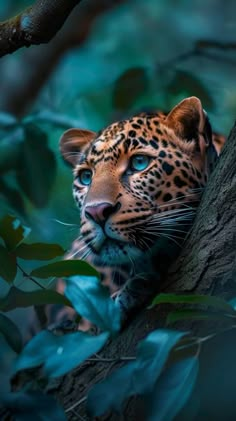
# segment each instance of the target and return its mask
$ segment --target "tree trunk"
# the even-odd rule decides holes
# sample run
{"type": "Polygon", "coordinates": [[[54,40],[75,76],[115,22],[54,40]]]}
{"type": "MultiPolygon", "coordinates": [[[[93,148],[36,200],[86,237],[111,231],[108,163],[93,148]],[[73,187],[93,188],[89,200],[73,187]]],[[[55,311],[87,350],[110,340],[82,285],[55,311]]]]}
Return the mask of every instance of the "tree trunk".
{"type": "MultiPolygon", "coordinates": [[[[167,293],[189,293],[217,295],[227,299],[236,296],[236,255],[235,251],[236,239],[236,124],[231,132],[228,140],[206,189],[199,207],[193,228],[178,259],[170,269],[168,277],[161,287],[161,291],[167,293]]],[[[114,369],[118,368],[121,363],[115,364],[104,362],[86,362],[59,381],[55,386],[57,396],[62,403],[69,420],[78,420],[80,415],[87,419],[85,407],[87,393],[92,386],[103,379],[114,369]]],[[[164,305],[142,312],[118,337],[107,345],[102,352],[102,357],[111,358],[134,356],[137,343],[151,331],[165,325],[165,318],[169,307],[164,305]]],[[[131,399],[127,405],[123,418],[111,414],[105,419],[113,420],[117,419],[138,420],[146,419],[142,413],[141,399],[131,399]]],[[[206,327],[198,323],[185,322],[185,328],[197,328],[198,332],[206,327]]],[[[184,323],[175,325],[178,329],[184,323]]],[[[205,419],[201,412],[201,417],[196,419],[205,419]]]]}

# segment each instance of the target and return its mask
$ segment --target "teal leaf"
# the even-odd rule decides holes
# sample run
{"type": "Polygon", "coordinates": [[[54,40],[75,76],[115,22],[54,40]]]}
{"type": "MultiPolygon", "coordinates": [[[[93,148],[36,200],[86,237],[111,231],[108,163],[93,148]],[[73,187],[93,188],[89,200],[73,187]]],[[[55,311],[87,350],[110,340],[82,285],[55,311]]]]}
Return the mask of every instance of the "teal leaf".
{"type": "Polygon", "coordinates": [[[19,219],[15,217],[10,215],[7,215],[0,220],[0,237],[2,237],[7,248],[11,251],[15,249],[29,234],[31,230],[27,227],[22,224],[19,219]]]}
{"type": "Polygon", "coordinates": [[[186,332],[183,332],[165,329],[159,329],[150,333],[144,340],[139,343],[137,353],[137,360],[138,366],[135,375],[135,382],[137,381],[136,389],[136,393],[147,393],[151,390],[163,367],[168,357],[171,350],[182,337],[186,335],[186,332]],[[144,371],[147,378],[143,384],[143,379],[144,371]]]}
{"type": "MultiPolygon", "coordinates": [[[[136,368],[136,361],[129,363],[117,370],[112,373],[108,378],[97,384],[91,389],[88,395],[87,402],[87,408],[89,416],[93,419],[100,416],[105,413],[109,410],[113,410],[117,412],[121,412],[125,402],[131,395],[135,394],[134,375],[136,368]]],[[[145,382],[145,376],[144,379],[145,382]]]]}
{"type": "Polygon", "coordinates": [[[149,84],[148,76],[145,68],[138,67],[136,68],[132,68],[125,71],[117,80],[114,88],[113,95],[113,105],[115,109],[123,110],[127,110],[143,95],[147,92],[149,84]]]}
{"type": "Polygon", "coordinates": [[[34,291],[23,291],[13,286],[12,286],[8,292],[6,296],[0,299],[0,311],[6,312],[12,310],[16,308],[28,307],[34,305],[60,304],[68,306],[72,306],[71,305],[70,301],[65,297],[56,291],[47,289],[38,290],[34,291]]]}
{"type": "Polygon", "coordinates": [[[28,260],[50,260],[56,258],[56,257],[64,255],[65,251],[60,245],[56,244],[40,243],[35,243],[31,244],[21,243],[17,248],[15,252],[17,256],[23,259],[28,260]]]}
{"type": "Polygon", "coordinates": [[[139,343],[136,360],[131,362],[114,372],[105,380],[93,387],[88,396],[88,408],[89,414],[93,417],[100,416],[105,412],[109,410],[121,411],[124,403],[129,397],[137,394],[144,395],[151,392],[158,378],[162,371],[171,350],[175,345],[186,333],[169,330],[159,329],[149,334],[144,340],[139,343]]]}
{"type": "Polygon", "coordinates": [[[47,145],[47,134],[34,124],[28,124],[24,126],[25,136],[24,142],[22,142],[21,148],[21,152],[17,170],[17,181],[22,190],[27,197],[36,207],[41,208],[47,204],[54,181],[56,173],[56,160],[54,154],[47,145]]]}
{"type": "Polygon", "coordinates": [[[178,413],[183,407],[185,405],[191,394],[196,381],[199,367],[198,359],[195,357],[191,357],[180,361],[168,367],[161,375],[156,383],[152,392],[147,399],[147,406],[149,409],[149,414],[147,418],[148,421],[172,421],[178,413]]]}
{"type": "Polygon", "coordinates": [[[109,338],[109,332],[104,332],[97,336],[82,332],[69,333],[62,336],[58,336],[48,331],[42,331],[29,342],[27,344],[16,361],[15,368],[15,372],[26,369],[43,365],[43,371],[46,377],[57,377],[65,374],[76,367],[88,358],[95,353],[99,352],[109,338]]]}
{"type": "Polygon", "coordinates": [[[0,404],[9,411],[14,420],[19,421],[33,421],[31,420],[40,421],[66,421],[66,417],[63,410],[52,396],[50,396],[38,391],[19,391],[21,392],[6,393],[2,391],[0,398],[0,404]]]}
{"type": "Polygon", "coordinates": [[[9,283],[12,283],[14,280],[17,272],[16,259],[14,255],[10,254],[6,248],[4,246],[0,245],[0,277],[1,277],[9,283]]]}
{"type": "Polygon", "coordinates": [[[58,277],[67,277],[76,275],[89,276],[99,276],[98,272],[86,262],[79,260],[65,260],[46,265],[35,269],[31,272],[30,276],[34,276],[39,278],[58,277]]]}
{"type": "Polygon", "coordinates": [[[21,334],[18,328],[13,321],[4,315],[0,313],[0,334],[2,334],[9,345],[17,354],[21,351],[23,342],[21,334]]]}
{"type": "Polygon", "coordinates": [[[111,298],[108,288],[104,287],[98,279],[94,277],[79,277],[74,277],[67,280],[65,294],[72,303],[77,312],[82,316],[87,319],[100,328],[105,331],[109,331],[116,334],[120,329],[120,311],[111,298]]]}
{"type": "Polygon", "coordinates": [[[205,295],[195,295],[187,294],[189,295],[167,294],[163,293],[158,295],[153,299],[151,306],[152,307],[159,304],[165,303],[188,304],[194,304],[205,305],[213,307],[233,314],[233,310],[230,304],[228,303],[223,299],[215,296],[205,295]]]}

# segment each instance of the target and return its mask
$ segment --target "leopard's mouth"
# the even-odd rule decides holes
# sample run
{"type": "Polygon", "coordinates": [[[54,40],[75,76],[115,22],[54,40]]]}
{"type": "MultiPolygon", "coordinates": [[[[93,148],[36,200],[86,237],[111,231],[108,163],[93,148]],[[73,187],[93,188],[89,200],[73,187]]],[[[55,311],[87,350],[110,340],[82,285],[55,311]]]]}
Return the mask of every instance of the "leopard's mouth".
{"type": "Polygon", "coordinates": [[[129,262],[129,263],[134,260],[138,258],[141,253],[137,248],[130,244],[126,242],[112,239],[107,237],[99,249],[94,248],[96,247],[91,246],[91,258],[94,264],[96,265],[115,266],[129,262]]]}

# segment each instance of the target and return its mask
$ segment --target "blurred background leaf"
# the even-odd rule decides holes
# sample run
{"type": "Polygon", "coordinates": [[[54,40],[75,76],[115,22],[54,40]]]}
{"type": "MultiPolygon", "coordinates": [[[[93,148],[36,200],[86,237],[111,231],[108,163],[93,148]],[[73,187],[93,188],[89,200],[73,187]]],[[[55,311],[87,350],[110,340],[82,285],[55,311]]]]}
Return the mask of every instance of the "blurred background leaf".
{"type": "Polygon", "coordinates": [[[22,190],[35,207],[40,208],[44,207],[48,202],[50,193],[55,179],[56,171],[56,163],[55,156],[52,151],[48,148],[47,139],[47,134],[36,126],[31,124],[26,126],[24,129],[25,134],[25,138],[21,148],[21,155],[18,163],[17,172],[17,180],[22,190]]]}
{"type": "Polygon", "coordinates": [[[186,97],[194,95],[200,98],[203,104],[203,107],[209,111],[213,110],[215,105],[212,97],[208,90],[200,80],[194,75],[188,72],[180,70],[176,70],[175,74],[173,78],[167,87],[167,92],[173,95],[183,95],[183,97],[186,97]]]}
{"type": "Polygon", "coordinates": [[[23,340],[20,331],[16,325],[9,318],[2,314],[0,314],[0,334],[2,334],[11,348],[17,353],[21,351],[23,344],[23,340]]]}
{"type": "Polygon", "coordinates": [[[113,92],[113,108],[123,111],[128,111],[135,103],[139,98],[147,92],[149,84],[149,80],[145,69],[140,67],[141,68],[135,68],[129,69],[122,74],[116,81],[113,92]]]}
{"type": "Polygon", "coordinates": [[[9,283],[13,282],[15,278],[17,270],[16,263],[16,258],[8,252],[8,251],[4,246],[0,245],[0,276],[9,283]]]}

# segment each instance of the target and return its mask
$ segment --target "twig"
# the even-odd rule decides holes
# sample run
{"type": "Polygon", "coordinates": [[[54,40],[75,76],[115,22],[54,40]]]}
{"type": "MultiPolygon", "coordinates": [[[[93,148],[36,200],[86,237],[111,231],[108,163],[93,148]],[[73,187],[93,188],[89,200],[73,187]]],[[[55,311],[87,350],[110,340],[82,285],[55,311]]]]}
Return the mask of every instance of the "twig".
{"type": "Polygon", "coordinates": [[[78,401],[69,407],[70,408],[65,409],[65,413],[67,413],[73,410],[77,407],[79,406],[87,400],[87,396],[85,396],[78,401]]]}
{"type": "Polygon", "coordinates": [[[228,50],[236,49],[236,42],[225,42],[210,40],[205,40],[203,39],[196,42],[196,48],[211,48],[223,50],[223,51],[228,50]]]}
{"type": "Polygon", "coordinates": [[[128,357],[112,358],[107,358],[97,357],[95,358],[89,358],[85,361],[94,362],[107,362],[109,363],[125,361],[131,361],[136,360],[136,357],[128,357]]]}
{"type": "Polygon", "coordinates": [[[25,270],[18,264],[20,263],[15,264],[17,265],[18,269],[22,272],[23,276],[29,279],[42,289],[47,289],[37,281],[35,279],[25,272],[25,270]]]}
{"type": "Polygon", "coordinates": [[[85,419],[85,418],[81,416],[78,412],[73,409],[71,411],[77,418],[78,419],[82,421],[86,420],[85,419]]]}
{"type": "MultiPolygon", "coordinates": [[[[227,50],[236,49],[236,43],[227,43],[213,42],[205,40],[195,42],[194,48],[175,57],[168,60],[161,64],[157,64],[158,71],[163,71],[167,68],[173,67],[177,64],[186,60],[190,59],[194,57],[204,57],[210,60],[219,60],[219,55],[212,52],[206,50],[213,49],[218,49],[223,51],[227,50]]],[[[236,65],[236,57],[234,61],[234,59],[227,57],[224,58],[224,63],[226,62],[232,65],[236,65]]]]}

